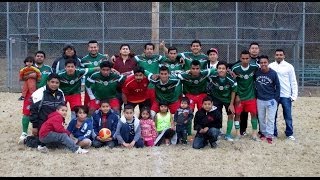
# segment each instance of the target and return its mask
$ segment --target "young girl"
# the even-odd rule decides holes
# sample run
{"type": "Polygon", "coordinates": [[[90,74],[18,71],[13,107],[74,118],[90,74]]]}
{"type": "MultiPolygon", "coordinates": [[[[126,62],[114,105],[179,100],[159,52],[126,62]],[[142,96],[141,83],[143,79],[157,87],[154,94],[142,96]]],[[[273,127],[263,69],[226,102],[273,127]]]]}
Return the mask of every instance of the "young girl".
{"type": "Polygon", "coordinates": [[[142,139],[141,136],[141,129],[139,121],[139,119],[134,116],[134,111],[133,106],[127,104],[124,108],[123,112],[124,116],[122,116],[118,122],[117,127],[115,134],[116,139],[118,140],[118,144],[124,146],[122,147],[130,148],[134,147],[139,148],[143,148],[144,144],[142,139]]]}
{"type": "MultiPolygon", "coordinates": [[[[56,111],[49,114],[47,119],[42,125],[39,132],[39,140],[43,143],[60,143],[65,145],[69,149],[73,152],[77,153],[78,154],[84,154],[88,152],[88,151],[81,148],[80,146],[76,145],[69,135],[70,135],[70,132],[65,129],[63,125],[65,121],[65,117],[67,116],[67,107],[64,105],[59,105],[56,110],[56,111]]],[[[47,149],[45,145],[43,149],[42,148],[42,152],[47,152],[47,149]]]]}
{"type": "Polygon", "coordinates": [[[89,111],[89,108],[86,106],[82,105],[80,106],[75,106],[74,111],[75,109],[76,117],[77,118],[72,119],[69,124],[67,128],[67,130],[71,132],[74,138],[76,144],[80,146],[85,149],[90,147],[92,142],[93,129],[93,125],[92,118],[88,118],[87,116],[89,111]]]}
{"type": "Polygon", "coordinates": [[[167,146],[170,145],[170,140],[171,142],[171,144],[176,144],[177,135],[176,135],[174,122],[172,116],[172,115],[168,110],[168,106],[166,103],[162,102],[159,103],[160,109],[160,110],[156,115],[155,119],[156,125],[156,129],[159,135],[158,136],[155,142],[155,145],[159,147],[162,142],[164,138],[165,143],[167,146]]]}
{"type": "Polygon", "coordinates": [[[157,136],[157,132],[156,130],[154,121],[151,118],[150,108],[148,107],[143,107],[141,110],[139,120],[140,118],[141,134],[141,135],[144,141],[144,144],[147,146],[153,146],[154,144],[154,142],[157,136]]]}

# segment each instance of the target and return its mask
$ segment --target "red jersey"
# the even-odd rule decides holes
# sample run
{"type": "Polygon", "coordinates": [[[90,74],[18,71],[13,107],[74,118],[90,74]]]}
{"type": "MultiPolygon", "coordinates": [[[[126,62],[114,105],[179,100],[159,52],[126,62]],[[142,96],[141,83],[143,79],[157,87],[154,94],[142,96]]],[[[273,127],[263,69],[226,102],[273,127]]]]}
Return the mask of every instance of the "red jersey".
{"type": "Polygon", "coordinates": [[[133,103],[139,103],[145,101],[147,98],[147,89],[149,82],[147,78],[148,77],[144,77],[141,82],[137,82],[135,79],[134,75],[129,75],[131,76],[128,76],[124,83],[122,87],[122,94],[123,92],[126,96],[127,97],[127,101],[133,103]]]}

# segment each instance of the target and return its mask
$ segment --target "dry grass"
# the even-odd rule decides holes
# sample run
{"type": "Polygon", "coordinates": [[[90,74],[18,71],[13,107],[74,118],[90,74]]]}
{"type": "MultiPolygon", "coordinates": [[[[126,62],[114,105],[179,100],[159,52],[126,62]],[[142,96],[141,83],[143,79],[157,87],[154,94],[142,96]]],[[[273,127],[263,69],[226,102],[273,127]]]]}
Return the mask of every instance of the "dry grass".
{"type": "MultiPolygon", "coordinates": [[[[2,137],[0,141],[1,146],[0,151],[0,176],[114,176],[222,176],[313,176],[320,176],[320,142],[318,138],[320,137],[319,127],[320,115],[320,97],[299,97],[293,106],[294,131],[297,140],[294,142],[285,140],[284,129],[284,121],[282,116],[279,117],[278,125],[279,131],[279,138],[271,145],[265,142],[253,142],[246,137],[237,142],[231,143],[224,140],[219,141],[219,147],[216,149],[212,149],[207,146],[203,149],[199,150],[192,149],[191,145],[164,146],[131,150],[120,148],[109,149],[103,148],[98,149],[90,148],[89,153],[84,155],[74,154],[69,151],[62,149],[50,149],[49,153],[44,154],[32,149],[17,144],[18,138],[21,132],[21,112],[22,102],[17,100],[20,94],[18,93],[0,93],[1,105],[0,103],[1,124],[0,133],[2,137]]],[[[224,121],[224,129],[226,126],[226,121],[224,121]]]]}

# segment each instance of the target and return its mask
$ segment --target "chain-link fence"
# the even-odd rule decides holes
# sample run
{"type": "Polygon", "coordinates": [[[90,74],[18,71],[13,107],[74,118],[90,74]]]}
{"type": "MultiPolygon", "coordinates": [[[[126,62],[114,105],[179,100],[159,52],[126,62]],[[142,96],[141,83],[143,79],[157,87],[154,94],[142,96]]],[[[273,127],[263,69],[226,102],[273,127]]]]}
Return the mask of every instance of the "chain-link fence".
{"type": "Polygon", "coordinates": [[[38,50],[46,51],[47,57],[45,63],[51,65],[54,59],[60,56],[65,43],[73,43],[79,56],[87,55],[87,42],[92,39],[98,40],[101,53],[113,54],[118,53],[120,44],[129,43],[134,53],[139,54],[143,53],[143,43],[154,42],[157,46],[163,39],[167,46],[176,46],[179,52],[188,51],[192,40],[199,39],[202,43],[203,52],[212,47],[219,48],[219,59],[234,63],[238,58],[240,52],[244,49],[248,49],[249,44],[254,41],[260,43],[260,52],[267,55],[273,59],[275,48],[283,48],[286,53],[286,60],[293,64],[295,68],[300,88],[308,86],[320,86],[320,64],[319,59],[320,43],[318,34],[320,26],[320,3],[316,2],[159,2],[158,12],[151,7],[154,2],[0,2],[0,69],[1,73],[0,84],[2,90],[11,91],[21,91],[18,79],[18,71],[23,65],[23,59],[28,55],[32,55],[38,50]],[[152,35],[157,29],[159,33],[154,40],[152,35]],[[158,19],[154,20],[154,13],[158,19]]]}

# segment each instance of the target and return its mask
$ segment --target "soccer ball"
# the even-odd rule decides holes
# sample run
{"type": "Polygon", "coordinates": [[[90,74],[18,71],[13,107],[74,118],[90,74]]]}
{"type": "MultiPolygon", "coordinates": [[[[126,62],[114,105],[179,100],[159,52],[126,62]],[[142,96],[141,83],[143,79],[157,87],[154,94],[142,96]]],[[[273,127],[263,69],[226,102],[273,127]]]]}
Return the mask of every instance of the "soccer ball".
{"type": "Polygon", "coordinates": [[[102,128],[99,132],[99,137],[104,140],[110,137],[111,135],[111,131],[107,128],[102,128]]]}

